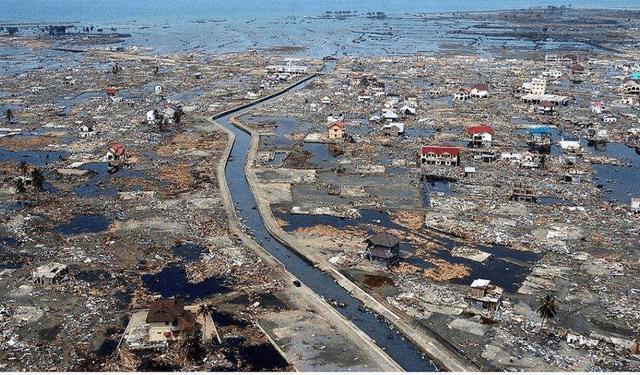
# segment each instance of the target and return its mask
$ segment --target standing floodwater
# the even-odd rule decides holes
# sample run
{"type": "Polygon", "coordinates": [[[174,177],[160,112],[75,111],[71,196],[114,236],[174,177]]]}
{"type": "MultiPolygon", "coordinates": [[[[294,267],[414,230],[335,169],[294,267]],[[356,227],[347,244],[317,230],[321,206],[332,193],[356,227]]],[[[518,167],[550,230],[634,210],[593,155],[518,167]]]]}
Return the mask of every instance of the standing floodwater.
{"type": "Polygon", "coordinates": [[[226,169],[226,178],[238,216],[244,220],[253,238],[266,250],[285,265],[286,269],[297,277],[315,292],[326,299],[333,299],[347,303],[345,307],[337,310],[372,338],[404,369],[408,371],[434,371],[435,367],[419,350],[393,330],[388,327],[386,322],[379,320],[375,315],[365,312],[361,303],[340,286],[330,277],[314,267],[291,250],[282,245],[268,232],[263,223],[244,173],[244,167],[250,144],[250,135],[232,125],[228,120],[229,116],[216,120],[221,124],[232,131],[236,137],[226,169]]]}

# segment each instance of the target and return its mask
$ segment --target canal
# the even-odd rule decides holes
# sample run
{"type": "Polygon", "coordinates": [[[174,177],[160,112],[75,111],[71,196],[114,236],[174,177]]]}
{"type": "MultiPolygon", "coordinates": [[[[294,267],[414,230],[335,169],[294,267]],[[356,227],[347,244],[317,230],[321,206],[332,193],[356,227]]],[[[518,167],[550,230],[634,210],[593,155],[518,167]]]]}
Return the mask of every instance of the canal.
{"type": "MultiPolygon", "coordinates": [[[[315,292],[327,300],[332,299],[346,303],[346,307],[335,309],[378,343],[377,344],[406,371],[436,371],[435,366],[412,344],[388,326],[387,322],[378,319],[376,315],[366,311],[361,303],[335,282],[332,278],[316,268],[311,264],[283,245],[269,233],[263,223],[244,173],[244,167],[250,145],[251,138],[249,134],[234,126],[228,121],[235,112],[216,119],[218,123],[227,128],[235,134],[235,141],[226,168],[226,179],[238,217],[245,222],[249,232],[256,242],[285,265],[286,269],[315,292]]],[[[308,81],[294,88],[299,90],[312,81],[308,81]]]]}

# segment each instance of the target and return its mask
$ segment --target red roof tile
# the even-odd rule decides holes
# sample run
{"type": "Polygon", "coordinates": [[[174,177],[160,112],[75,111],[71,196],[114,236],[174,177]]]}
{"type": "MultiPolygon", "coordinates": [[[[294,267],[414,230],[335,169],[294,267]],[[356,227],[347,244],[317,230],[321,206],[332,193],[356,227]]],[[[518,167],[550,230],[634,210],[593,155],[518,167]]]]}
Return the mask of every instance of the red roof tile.
{"type": "Polygon", "coordinates": [[[488,91],[488,89],[489,89],[487,84],[476,84],[478,85],[474,85],[473,88],[480,91],[488,91]]]}
{"type": "Polygon", "coordinates": [[[422,154],[426,154],[432,152],[436,154],[442,154],[446,153],[452,155],[458,155],[459,152],[459,148],[455,147],[449,147],[429,146],[423,146],[422,149],[422,154]]]}
{"type": "Polygon", "coordinates": [[[467,131],[468,134],[475,134],[488,133],[493,134],[493,131],[491,127],[489,126],[473,126],[467,129],[467,131]]]}
{"type": "Polygon", "coordinates": [[[119,156],[123,155],[125,151],[123,145],[120,143],[114,143],[116,144],[112,144],[109,149],[114,155],[119,156]]]}

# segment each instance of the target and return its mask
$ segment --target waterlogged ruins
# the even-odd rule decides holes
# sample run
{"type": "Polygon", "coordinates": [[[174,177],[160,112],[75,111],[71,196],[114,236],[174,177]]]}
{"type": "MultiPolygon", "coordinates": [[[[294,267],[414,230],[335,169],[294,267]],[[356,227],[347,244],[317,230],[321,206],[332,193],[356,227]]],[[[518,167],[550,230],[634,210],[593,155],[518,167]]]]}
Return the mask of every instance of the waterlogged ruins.
{"type": "MultiPolygon", "coordinates": [[[[134,28],[92,30],[83,24],[61,27],[5,23],[0,30],[0,122],[0,371],[127,371],[158,370],[235,371],[640,371],[640,280],[638,256],[640,235],[640,12],[552,8],[517,11],[391,16],[383,13],[331,12],[286,24],[285,29],[313,30],[340,23],[344,33],[327,32],[325,43],[274,41],[244,45],[234,29],[222,29],[230,43],[165,53],[144,44],[134,28]]],[[[262,26],[250,23],[245,32],[251,35],[262,26]]],[[[222,20],[210,27],[226,27],[222,20]]]]}

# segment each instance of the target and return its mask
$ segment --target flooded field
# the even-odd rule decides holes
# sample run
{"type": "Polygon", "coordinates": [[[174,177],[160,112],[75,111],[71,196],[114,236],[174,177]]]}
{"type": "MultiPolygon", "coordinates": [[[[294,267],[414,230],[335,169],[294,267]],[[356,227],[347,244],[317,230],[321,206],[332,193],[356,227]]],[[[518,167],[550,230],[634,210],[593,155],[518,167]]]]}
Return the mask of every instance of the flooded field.
{"type": "MultiPolygon", "coordinates": [[[[500,286],[510,293],[517,291],[521,284],[530,272],[533,265],[543,255],[509,249],[503,246],[495,246],[489,247],[476,244],[477,249],[493,254],[491,258],[484,262],[478,262],[452,256],[450,252],[453,248],[465,244],[441,235],[435,231],[428,231],[427,236],[433,241],[445,247],[430,256],[455,264],[463,264],[471,269],[470,274],[462,279],[458,278],[451,280],[451,282],[468,286],[473,280],[491,275],[493,283],[500,286]],[[526,268],[521,264],[529,264],[526,268]]],[[[320,225],[332,227],[341,230],[348,227],[366,229],[369,224],[374,223],[383,227],[403,231],[407,229],[393,222],[387,212],[362,210],[360,219],[337,218],[329,215],[297,215],[285,213],[274,210],[275,216],[288,224],[283,229],[290,232],[300,228],[308,228],[320,225]]],[[[414,265],[422,269],[430,268],[434,266],[421,257],[414,255],[416,249],[408,242],[400,242],[400,255],[401,261],[414,265]]],[[[376,233],[369,231],[371,237],[376,233]]]]}
{"type": "Polygon", "coordinates": [[[71,219],[70,223],[61,225],[55,228],[55,231],[64,235],[75,235],[85,233],[92,233],[104,231],[109,227],[110,221],[106,218],[100,215],[80,215],[71,219]]]}

